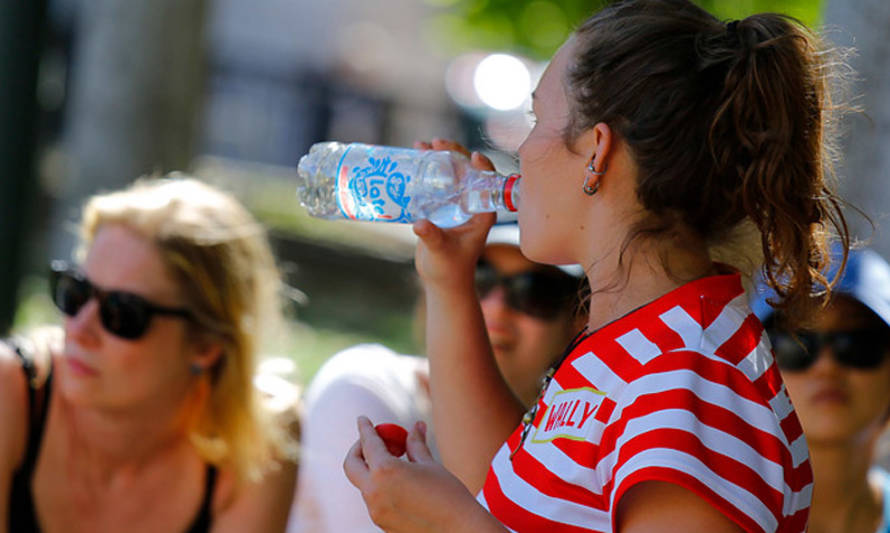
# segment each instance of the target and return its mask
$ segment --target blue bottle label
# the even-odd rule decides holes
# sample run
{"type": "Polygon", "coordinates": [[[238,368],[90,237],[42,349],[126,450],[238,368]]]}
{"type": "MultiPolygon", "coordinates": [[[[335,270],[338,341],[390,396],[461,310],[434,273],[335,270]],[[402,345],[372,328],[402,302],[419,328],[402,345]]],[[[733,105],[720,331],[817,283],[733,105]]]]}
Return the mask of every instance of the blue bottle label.
{"type": "Polygon", "coordinates": [[[408,207],[411,198],[408,194],[409,186],[417,167],[416,151],[411,149],[374,146],[357,143],[349,145],[338,164],[337,171],[337,197],[338,205],[343,216],[349,219],[363,221],[412,222],[408,207]]]}

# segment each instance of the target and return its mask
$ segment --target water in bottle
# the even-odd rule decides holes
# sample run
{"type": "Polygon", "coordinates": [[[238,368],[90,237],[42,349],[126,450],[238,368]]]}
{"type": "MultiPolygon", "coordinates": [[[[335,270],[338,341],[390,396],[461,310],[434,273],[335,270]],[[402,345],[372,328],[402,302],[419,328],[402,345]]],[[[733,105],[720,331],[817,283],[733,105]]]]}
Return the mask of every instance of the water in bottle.
{"type": "Polygon", "coordinates": [[[503,176],[491,171],[483,171],[472,168],[468,158],[458,152],[409,149],[356,143],[323,142],[315,144],[299,161],[297,194],[302,204],[312,216],[329,219],[344,219],[406,223],[427,218],[439,227],[453,227],[464,223],[475,213],[498,211],[499,218],[509,218],[509,213],[517,211],[519,203],[519,175],[503,176]]]}

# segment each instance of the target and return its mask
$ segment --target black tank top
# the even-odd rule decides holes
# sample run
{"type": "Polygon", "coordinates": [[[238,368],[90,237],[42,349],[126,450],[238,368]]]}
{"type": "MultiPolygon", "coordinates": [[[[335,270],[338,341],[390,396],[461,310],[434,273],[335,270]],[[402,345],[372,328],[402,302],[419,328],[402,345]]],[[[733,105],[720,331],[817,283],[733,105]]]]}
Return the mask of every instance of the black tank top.
{"type": "MultiPolygon", "coordinates": [[[[38,522],[31,489],[31,483],[42,441],[50,397],[53,373],[51,366],[47,379],[41,387],[36,382],[36,371],[32,359],[24,355],[20,347],[7,341],[8,345],[13,349],[19,358],[28,383],[28,436],[25,459],[19,468],[15,471],[12,483],[9,504],[9,533],[40,533],[41,529],[38,522]]],[[[212,522],[211,505],[217,474],[216,467],[208,463],[205,470],[205,483],[203,500],[197,514],[185,533],[208,533],[212,522]]]]}

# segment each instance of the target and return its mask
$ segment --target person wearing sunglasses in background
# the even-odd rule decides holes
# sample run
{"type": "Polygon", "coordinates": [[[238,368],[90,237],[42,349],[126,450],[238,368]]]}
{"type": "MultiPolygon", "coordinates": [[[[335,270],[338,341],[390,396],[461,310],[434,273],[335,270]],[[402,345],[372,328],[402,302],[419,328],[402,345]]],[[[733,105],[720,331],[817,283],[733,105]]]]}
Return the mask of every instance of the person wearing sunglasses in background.
{"type": "MultiPolygon", "coordinates": [[[[348,482],[342,468],[343,458],[355,439],[355,419],[362,414],[377,423],[394,423],[410,429],[418,420],[428,424],[431,447],[435,456],[434,429],[431,423],[427,360],[421,357],[401,355],[381,345],[364,344],[337,353],[324,364],[307,389],[304,399],[299,486],[288,533],[367,532],[380,530],[372,522],[360,495],[348,482]]],[[[526,406],[531,406],[539,393],[541,378],[571,338],[583,327],[584,314],[580,307],[583,272],[579,265],[557,267],[533,263],[524,257],[519,249],[519,231],[516,223],[493,226],[476,269],[475,284],[487,331],[498,367],[517,399],[526,406]]],[[[421,300],[417,308],[422,315],[421,300]]]]}
{"type": "Polygon", "coordinates": [[[809,526],[809,533],[890,533],[890,475],[873,464],[875,447],[890,415],[890,265],[872,249],[852,250],[842,277],[834,289],[830,303],[810,321],[798,327],[790,328],[782,312],[777,312],[766,302],[775,295],[762,284],[757,290],[751,307],[766,325],[777,363],[802,426],[809,447],[814,476],[814,487],[809,526]]]}
{"type": "Polygon", "coordinates": [[[85,206],[81,226],[80,263],[52,262],[50,282],[52,299],[64,315],[64,333],[41,349],[24,336],[0,344],[0,531],[21,532],[182,531],[283,531],[293,494],[296,466],[287,409],[275,413],[253,381],[263,326],[276,322],[281,281],[263,229],[233,196],[191,178],[176,176],[139,180],[125,190],[94,196],[85,206]]]}

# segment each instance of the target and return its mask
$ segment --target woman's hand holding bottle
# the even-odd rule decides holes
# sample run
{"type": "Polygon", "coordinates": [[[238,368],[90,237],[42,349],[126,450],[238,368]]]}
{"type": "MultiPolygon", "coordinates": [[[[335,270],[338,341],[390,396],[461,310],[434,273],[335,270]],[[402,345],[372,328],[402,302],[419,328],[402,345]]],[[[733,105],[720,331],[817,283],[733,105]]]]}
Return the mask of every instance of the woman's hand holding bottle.
{"type": "MultiPolygon", "coordinates": [[[[420,240],[417,249],[415,258],[417,271],[423,281],[427,291],[441,291],[445,296],[456,291],[472,289],[475,265],[482,252],[488,232],[496,217],[492,212],[476,215],[463,225],[449,229],[442,229],[426,220],[415,222],[413,229],[420,240]]],[[[472,167],[482,170],[494,170],[494,166],[488,158],[477,152],[470,154],[466,148],[453,141],[434,138],[431,142],[415,142],[414,149],[449,150],[461,153],[470,157],[472,167]]]]}

